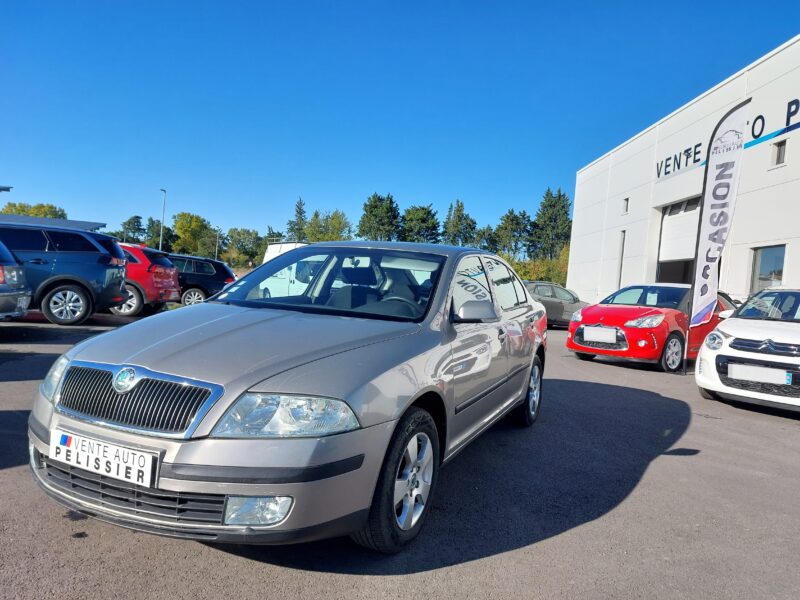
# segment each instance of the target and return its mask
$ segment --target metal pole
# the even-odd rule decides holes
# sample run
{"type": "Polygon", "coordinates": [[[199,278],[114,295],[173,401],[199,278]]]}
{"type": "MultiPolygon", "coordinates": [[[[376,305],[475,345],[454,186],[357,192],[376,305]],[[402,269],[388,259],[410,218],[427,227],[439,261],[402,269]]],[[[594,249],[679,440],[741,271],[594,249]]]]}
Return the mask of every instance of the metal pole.
{"type": "Polygon", "coordinates": [[[167,191],[163,188],[159,190],[163,193],[162,202],[162,217],[160,223],[159,250],[162,250],[163,240],[163,234],[165,214],[166,197],[167,191]]]}
{"type": "Polygon", "coordinates": [[[215,250],[215,259],[216,261],[218,257],[219,241],[220,229],[217,229],[216,243],[215,250]]]}

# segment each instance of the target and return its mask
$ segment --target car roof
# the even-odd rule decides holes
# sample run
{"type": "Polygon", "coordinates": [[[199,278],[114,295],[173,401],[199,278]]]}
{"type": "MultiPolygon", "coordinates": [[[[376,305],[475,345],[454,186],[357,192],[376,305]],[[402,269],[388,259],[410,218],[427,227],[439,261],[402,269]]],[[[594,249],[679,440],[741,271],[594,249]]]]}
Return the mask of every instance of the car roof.
{"type": "Polygon", "coordinates": [[[116,240],[116,237],[104,233],[77,228],[52,225],[42,225],[22,223],[13,222],[9,221],[5,221],[0,218],[0,227],[10,227],[37,230],[49,230],[83,234],[94,237],[106,238],[116,240]]]}
{"type": "Polygon", "coordinates": [[[164,251],[149,247],[145,245],[136,243],[118,242],[121,247],[134,249],[142,251],[148,251],[154,253],[158,253],[168,255],[168,253],[164,251]]]}
{"type": "Polygon", "coordinates": [[[356,241],[323,242],[311,244],[305,248],[312,247],[347,248],[360,249],[368,249],[391,250],[436,254],[451,257],[457,257],[466,254],[479,254],[488,255],[492,254],[478,248],[429,243],[403,242],[375,241],[360,240],[356,241]]]}
{"type": "Polygon", "coordinates": [[[636,284],[631,284],[627,285],[620,289],[631,287],[664,287],[677,288],[688,289],[691,287],[690,284],[676,283],[638,283],[636,284]]]}
{"type": "Polygon", "coordinates": [[[165,252],[168,256],[173,257],[189,259],[205,261],[221,264],[228,264],[223,261],[216,259],[206,257],[191,255],[170,252],[168,253],[165,252]]]}

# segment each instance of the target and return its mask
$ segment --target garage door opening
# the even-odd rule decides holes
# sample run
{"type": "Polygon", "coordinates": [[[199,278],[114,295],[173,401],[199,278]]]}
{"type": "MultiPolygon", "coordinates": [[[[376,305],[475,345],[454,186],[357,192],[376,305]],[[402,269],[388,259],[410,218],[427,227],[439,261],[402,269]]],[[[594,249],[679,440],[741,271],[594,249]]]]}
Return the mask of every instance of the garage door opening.
{"type": "Polygon", "coordinates": [[[690,284],[693,274],[694,260],[680,260],[678,261],[659,262],[658,266],[656,279],[657,283],[681,283],[690,284]]]}

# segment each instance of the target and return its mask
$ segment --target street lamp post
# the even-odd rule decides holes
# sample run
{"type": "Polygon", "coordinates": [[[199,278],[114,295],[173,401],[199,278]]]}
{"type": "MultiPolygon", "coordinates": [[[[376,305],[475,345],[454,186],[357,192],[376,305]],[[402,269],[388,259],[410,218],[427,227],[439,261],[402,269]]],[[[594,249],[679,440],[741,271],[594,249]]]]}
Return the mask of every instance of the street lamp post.
{"type": "Polygon", "coordinates": [[[216,261],[218,258],[219,240],[220,234],[220,230],[221,229],[217,228],[216,234],[215,258],[216,261]]]}
{"type": "Polygon", "coordinates": [[[165,213],[166,198],[167,190],[162,188],[159,190],[163,193],[162,202],[162,216],[160,224],[159,249],[162,250],[165,213]]]}

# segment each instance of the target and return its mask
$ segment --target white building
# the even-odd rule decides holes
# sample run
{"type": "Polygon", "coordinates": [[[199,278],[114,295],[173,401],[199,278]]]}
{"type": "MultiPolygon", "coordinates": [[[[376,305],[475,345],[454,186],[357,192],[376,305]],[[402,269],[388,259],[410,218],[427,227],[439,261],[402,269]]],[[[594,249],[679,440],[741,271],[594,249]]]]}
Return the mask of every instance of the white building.
{"type": "Polygon", "coordinates": [[[627,284],[657,282],[690,282],[692,272],[707,144],[715,125],[731,107],[751,96],[739,191],[734,217],[720,265],[720,289],[742,300],[755,290],[771,285],[800,286],[800,39],[799,35],[578,171],[567,285],[584,300],[594,302],[627,284]]]}

